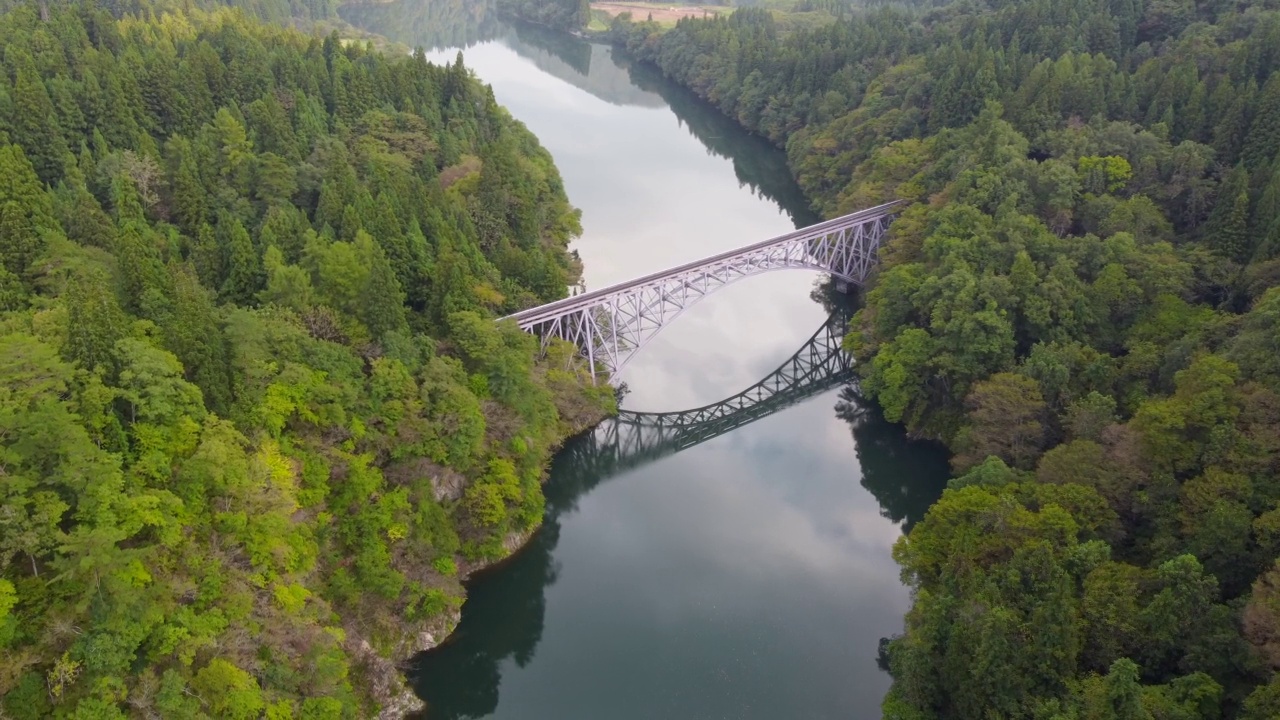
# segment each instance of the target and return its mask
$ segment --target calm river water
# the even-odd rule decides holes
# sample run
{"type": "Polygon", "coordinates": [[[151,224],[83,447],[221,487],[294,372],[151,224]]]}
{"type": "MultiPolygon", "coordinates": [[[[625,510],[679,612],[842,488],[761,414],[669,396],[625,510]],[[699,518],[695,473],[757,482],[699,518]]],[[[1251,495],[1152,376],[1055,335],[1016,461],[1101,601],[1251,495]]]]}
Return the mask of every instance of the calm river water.
{"type": "MultiPolygon", "coordinates": [[[[410,679],[429,706],[428,717],[533,719],[876,718],[890,678],[876,665],[879,639],[899,632],[910,599],[889,552],[906,524],[918,519],[946,483],[946,458],[933,446],[909,444],[898,430],[859,408],[847,389],[834,388],[678,453],[605,470],[581,444],[565,450],[551,469],[546,526],[515,559],[472,580],[460,627],[449,643],[416,659],[410,679]]],[[[583,211],[584,236],[574,244],[585,264],[585,285],[593,289],[770,237],[816,221],[786,170],[783,155],[645,67],[636,67],[610,49],[536,28],[503,24],[474,3],[416,1],[347,8],[345,19],[449,62],[461,48],[467,65],[493,87],[497,99],[532,130],[555,158],[572,202],[583,211]]],[[[818,275],[792,270],[748,279],[713,295],[666,329],[625,368],[626,409],[665,412],[711,404],[754,384],[792,355],[825,321],[829,312],[811,297],[818,275]]]]}

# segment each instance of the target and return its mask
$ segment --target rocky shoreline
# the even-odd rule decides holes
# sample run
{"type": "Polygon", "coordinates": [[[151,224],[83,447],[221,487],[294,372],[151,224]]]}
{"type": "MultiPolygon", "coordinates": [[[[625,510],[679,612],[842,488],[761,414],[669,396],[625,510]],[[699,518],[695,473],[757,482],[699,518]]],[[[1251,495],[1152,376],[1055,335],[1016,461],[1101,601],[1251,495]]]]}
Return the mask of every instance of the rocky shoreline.
{"type": "MultiPolygon", "coordinates": [[[[354,664],[371,685],[368,692],[381,707],[376,720],[396,720],[425,717],[425,704],[412,690],[405,675],[413,657],[422,652],[430,651],[448,641],[461,619],[461,608],[434,617],[415,626],[406,628],[389,655],[402,660],[394,661],[378,651],[369,641],[349,627],[344,645],[354,664]]],[[[521,532],[508,534],[502,543],[505,553],[501,558],[464,563],[459,565],[459,577],[465,580],[478,572],[494,568],[508,561],[528,544],[541,528],[541,524],[521,532]]],[[[612,414],[604,411],[578,418],[553,452],[557,452],[569,441],[592,430],[612,414]]],[[[544,485],[550,478],[545,472],[542,479],[544,485]]]]}

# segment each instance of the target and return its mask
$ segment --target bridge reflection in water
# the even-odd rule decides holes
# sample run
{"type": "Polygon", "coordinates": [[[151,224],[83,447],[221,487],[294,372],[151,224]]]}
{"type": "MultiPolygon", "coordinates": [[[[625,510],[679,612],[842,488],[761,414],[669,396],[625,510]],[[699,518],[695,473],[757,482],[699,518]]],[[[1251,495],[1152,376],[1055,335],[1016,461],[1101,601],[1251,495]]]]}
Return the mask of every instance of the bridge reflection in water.
{"type": "Polygon", "coordinates": [[[464,606],[462,622],[449,642],[414,659],[409,675],[417,693],[428,702],[428,720],[458,720],[488,716],[497,710],[504,667],[529,665],[543,637],[548,588],[558,582],[560,567],[555,555],[564,519],[577,509],[578,502],[602,482],[710,440],[843,385],[833,412],[852,432],[857,460],[850,470],[879,503],[882,514],[908,531],[940,494],[948,476],[946,451],[930,444],[909,442],[900,426],[887,423],[857,395],[851,358],[840,347],[850,314],[840,306],[798,351],[760,382],[723,401],[700,408],[670,413],[623,412],[567,444],[556,456],[546,490],[547,507],[543,523],[528,545],[497,570],[484,572],[469,581],[469,599],[464,606]]]}
{"type": "Polygon", "coordinates": [[[853,360],[841,347],[850,316],[846,311],[836,310],[796,353],[770,374],[752,386],[733,396],[711,405],[677,412],[657,413],[622,411],[590,432],[570,442],[561,453],[581,472],[603,479],[657,460],[710,440],[853,380],[853,360]]]}

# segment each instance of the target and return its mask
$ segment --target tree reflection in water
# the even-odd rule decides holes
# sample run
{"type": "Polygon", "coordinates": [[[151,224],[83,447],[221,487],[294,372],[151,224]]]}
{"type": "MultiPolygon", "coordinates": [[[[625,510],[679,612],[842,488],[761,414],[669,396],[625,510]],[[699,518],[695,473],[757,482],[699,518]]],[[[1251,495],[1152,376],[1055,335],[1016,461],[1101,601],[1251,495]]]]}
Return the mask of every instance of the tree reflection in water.
{"type": "MultiPolygon", "coordinates": [[[[552,465],[551,480],[546,487],[547,508],[544,524],[525,549],[506,562],[477,575],[469,583],[469,599],[464,606],[461,624],[448,643],[415,659],[409,676],[417,693],[427,701],[429,720],[448,720],[483,717],[494,713],[498,705],[501,664],[509,658],[521,667],[531,661],[543,631],[547,588],[556,581],[558,569],[553,555],[561,533],[560,519],[576,510],[578,501],[609,476],[597,473],[600,464],[582,461],[582,454],[567,446],[552,465]]],[[[877,500],[882,514],[909,531],[941,494],[948,476],[947,455],[941,446],[909,440],[901,426],[886,423],[877,408],[862,401],[853,385],[842,387],[833,413],[850,426],[863,485],[877,500]]]]}
{"type": "MultiPolygon", "coordinates": [[[[430,47],[464,47],[495,38],[548,72],[614,104],[656,106],[666,104],[711,153],[732,159],[739,183],[778,204],[800,227],[818,220],[790,176],[784,154],[763,139],[746,134],[731,121],[681,87],[666,81],[656,70],[633,64],[619,53],[566,35],[501,23],[486,3],[457,0],[397,1],[345,6],[343,18],[410,45],[430,47]],[[599,62],[606,51],[611,62],[599,62]]],[[[545,491],[547,506],[544,524],[525,548],[507,562],[471,578],[461,623],[447,644],[414,658],[408,675],[417,693],[427,701],[429,720],[449,720],[484,717],[496,713],[503,663],[513,662],[520,668],[531,662],[543,634],[547,590],[558,578],[555,550],[560,538],[562,518],[576,511],[578,501],[609,476],[598,472],[600,463],[582,462],[582,454],[569,447],[555,459],[545,491]]],[[[852,386],[841,389],[834,413],[850,426],[863,487],[877,499],[883,515],[909,530],[940,494],[948,476],[947,458],[941,447],[908,441],[901,427],[885,423],[878,410],[863,403],[852,386]]],[[[814,291],[814,299],[832,312],[848,301],[825,282],[814,291]]]]}
{"type": "Polygon", "coordinates": [[[855,441],[855,448],[862,474],[861,485],[873,495],[881,507],[881,515],[901,525],[907,533],[920,520],[945,489],[950,472],[946,449],[941,444],[909,440],[902,425],[885,422],[879,408],[861,397],[853,385],[841,389],[835,409],[836,416],[850,424],[855,441]]]}

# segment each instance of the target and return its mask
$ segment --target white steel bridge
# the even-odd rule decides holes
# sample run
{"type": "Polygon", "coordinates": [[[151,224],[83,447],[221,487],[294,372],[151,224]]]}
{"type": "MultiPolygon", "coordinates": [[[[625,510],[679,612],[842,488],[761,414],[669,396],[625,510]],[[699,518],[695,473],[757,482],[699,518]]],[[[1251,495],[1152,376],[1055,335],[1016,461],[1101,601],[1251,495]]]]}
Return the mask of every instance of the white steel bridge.
{"type": "Polygon", "coordinates": [[[840,217],[787,234],[629,281],[525,310],[503,318],[513,320],[524,330],[541,336],[544,347],[555,338],[576,344],[591,368],[611,374],[618,372],[650,339],[693,304],[721,288],[741,279],[776,270],[799,268],[828,272],[844,283],[863,284],[876,261],[878,248],[901,203],[893,202],[840,217]]]}

